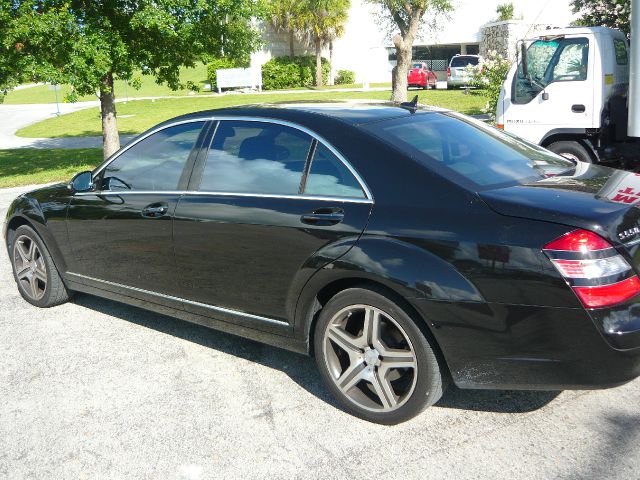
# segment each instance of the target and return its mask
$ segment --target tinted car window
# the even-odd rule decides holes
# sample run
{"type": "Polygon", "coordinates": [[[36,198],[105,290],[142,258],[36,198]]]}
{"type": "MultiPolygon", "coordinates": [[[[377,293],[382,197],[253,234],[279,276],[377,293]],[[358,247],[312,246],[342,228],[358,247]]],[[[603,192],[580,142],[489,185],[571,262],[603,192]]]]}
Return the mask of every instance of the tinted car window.
{"type": "Polygon", "coordinates": [[[192,122],[166,128],[142,140],[127,150],[108,165],[103,171],[103,188],[110,190],[136,190],[141,191],[176,190],[185,165],[205,122],[192,122]]]}
{"type": "Polygon", "coordinates": [[[435,171],[449,177],[480,189],[506,184],[524,183],[572,171],[575,166],[572,162],[543,149],[500,132],[479,122],[464,119],[453,114],[425,113],[406,118],[391,120],[366,127],[387,142],[401,149],[435,171]]]}
{"type": "Polygon", "coordinates": [[[307,179],[304,193],[308,195],[315,195],[343,197],[365,198],[364,193],[357,180],[351,172],[338,157],[334,154],[324,145],[319,143],[316,148],[310,170],[307,179]]]}
{"type": "Polygon", "coordinates": [[[451,67],[465,67],[469,65],[473,65],[474,66],[478,65],[479,61],[479,57],[454,57],[451,62],[451,67]]]}
{"type": "Polygon", "coordinates": [[[216,130],[201,179],[200,190],[207,191],[238,193],[282,194],[299,194],[302,175],[311,144],[311,137],[295,128],[263,122],[222,121],[216,130]]]}

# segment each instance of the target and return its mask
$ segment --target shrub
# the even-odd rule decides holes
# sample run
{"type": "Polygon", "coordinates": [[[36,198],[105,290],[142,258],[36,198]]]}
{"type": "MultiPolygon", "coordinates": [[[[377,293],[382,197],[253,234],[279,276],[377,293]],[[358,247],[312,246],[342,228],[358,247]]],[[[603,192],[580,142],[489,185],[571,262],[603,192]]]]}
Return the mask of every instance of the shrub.
{"type": "Polygon", "coordinates": [[[247,66],[234,59],[225,57],[211,59],[207,65],[207,77],[210,83],[212,91],[216,88],[217,84],[217,79],[216,70],[220,69],[237,68],[247,66]]]}
{"type": "MultiPolygon", "coordinates": [[[[262,66],[262,78],[264,90],[272,90],[302,87],[308,87],[314,85],[315,79],[315,56],[297,56],[292,58],[288,57],[279,57],[271,59],[262,66]]],[[[322,57],[322,68],[323,80],[326,85],[329,74],[329,64],[327,60],[322,57]]]]}
{"type": "Polygon", "coordinates": [[[481,93],[487,98],[487,103],[484,109],[485,113],[489,114],[492,120],[495,120],[495,116],[500,93],[505,79],[511,65],[511,62],[493,50],[488,52],[487,56],[476,66],[470,65],[467,68],[471,78],[470,84],[481,89],[481,93]]]}
{"type": "Polygon", "coordinates": [[[335,80],[335,85],[355,84],[355,72],[350,70],[338,70],[335,80]]]}

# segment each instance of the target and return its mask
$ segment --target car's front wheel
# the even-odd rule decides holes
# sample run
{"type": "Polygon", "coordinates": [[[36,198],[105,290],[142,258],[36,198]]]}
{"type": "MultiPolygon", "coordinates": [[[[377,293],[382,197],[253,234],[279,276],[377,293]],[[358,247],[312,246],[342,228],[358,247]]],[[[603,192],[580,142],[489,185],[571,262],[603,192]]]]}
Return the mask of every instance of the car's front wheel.
{"type": "Polygon", "coordinates": [[[51,307],[63,303],[69,299],[69,294],[59,274],[48,250],[38,235],[31,227],[24,225],[19,227],[13,232],[9,247],[14,275],[20,293],[25,300],[38,307],[51,307]]]}
{"type": "Polygon", "coordinates": [[[331,299],[322,310],[315,329],[314,345],[316,361],[324,381],[333,394],[350,413],[369,421],[385,424],[396,424],[412,418],[424,409],[438,401],[443,391],[443,376],[434,348],[411,316],[395,302],[385,295],[368,289],[352,288],[341,292],[331,299]]]}

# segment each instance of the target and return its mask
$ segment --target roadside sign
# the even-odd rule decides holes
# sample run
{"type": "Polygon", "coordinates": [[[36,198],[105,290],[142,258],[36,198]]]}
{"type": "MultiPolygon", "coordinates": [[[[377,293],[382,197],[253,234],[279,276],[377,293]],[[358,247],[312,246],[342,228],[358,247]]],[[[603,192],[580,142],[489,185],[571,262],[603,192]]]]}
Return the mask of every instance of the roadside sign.
{"type": "Polygon", "coordinates": [[[216,70],[217,82],[216,86],[219,94],[222,88],[239,87],[257,87],[261,92],[262,84],[261,67],[255,68],[244,68],[222,69],[216,70]]]}

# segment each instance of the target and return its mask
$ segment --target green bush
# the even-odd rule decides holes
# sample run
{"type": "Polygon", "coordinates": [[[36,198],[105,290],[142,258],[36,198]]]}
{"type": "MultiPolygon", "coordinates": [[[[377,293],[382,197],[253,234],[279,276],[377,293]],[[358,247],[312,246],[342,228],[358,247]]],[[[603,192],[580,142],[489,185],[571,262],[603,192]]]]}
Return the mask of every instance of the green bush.
{"type": "Polygon", "coordinates": [[[492,121],[495,120],[496,112],[500,94],[506,76],[511,66],[511,62],[493,50],[488,52],[485,58],[476,66],[470,65],[466,67],[468,73],[471,79],[470,85],[478,87],[483,96],[488,100],[484,110],[491,117],[492,121]]]}
{"type": "Polygon", "coordinates": [[[355,84],[355,72],[350,70],[338,70],[335,79],[335,85],[355,84]]]}
{"type": "MultiPolygon", "coordinates": [[[[308,87],[315,84],[315,68],[316,64],[315,56],[297,56],[292,58],[288,57],[279,57],[271,59],[262,66],[262,78],[264,90],[275,90],[300,87],[308,87]]],[[[329,62],[324,58],[322,58],[322,72],[324,85],[327,83],[329,75],[329,62]]]]}
{"type": "Polygon", "coordinates": [[[242,63],[234,59],[230,58],[223,57],[221,58],[211,59],[207,65],[207,77],[211,85],[211,89],[215,91],[217,84],[217,79],[216,70],[220,69],[224,69],[246,67],[242,63]]]}

